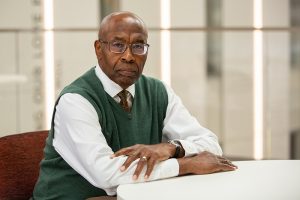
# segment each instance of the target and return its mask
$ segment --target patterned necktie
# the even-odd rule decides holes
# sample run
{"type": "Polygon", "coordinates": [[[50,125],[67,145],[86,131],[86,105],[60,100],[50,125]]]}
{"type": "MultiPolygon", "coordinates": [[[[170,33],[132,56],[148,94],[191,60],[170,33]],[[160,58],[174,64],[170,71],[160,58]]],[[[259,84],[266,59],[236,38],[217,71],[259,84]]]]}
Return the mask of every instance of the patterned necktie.
{"type": "Polygon", "coordinates": [[[130,108],[128,103],[127,98],[129,92],[127,90],[123,90],[117,94],[119,96],[120,100],[120,104],[122,107],[126,112],[130,112],[130,108]]]}

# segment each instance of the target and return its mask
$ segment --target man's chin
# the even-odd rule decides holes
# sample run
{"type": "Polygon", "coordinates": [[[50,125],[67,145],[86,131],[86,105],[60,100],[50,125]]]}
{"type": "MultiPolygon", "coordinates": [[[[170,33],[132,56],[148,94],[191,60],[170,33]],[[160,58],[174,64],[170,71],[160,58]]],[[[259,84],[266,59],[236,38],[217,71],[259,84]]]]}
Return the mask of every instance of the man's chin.
{"type": "Polygon", "coordinates": [[[119,82],[118,80],[118,85],[120,85],[123,89],[127,88],[135,83],[137,79],[136,77],[132,78],[134,77],[122,77],[122,78],[119,82]]]}

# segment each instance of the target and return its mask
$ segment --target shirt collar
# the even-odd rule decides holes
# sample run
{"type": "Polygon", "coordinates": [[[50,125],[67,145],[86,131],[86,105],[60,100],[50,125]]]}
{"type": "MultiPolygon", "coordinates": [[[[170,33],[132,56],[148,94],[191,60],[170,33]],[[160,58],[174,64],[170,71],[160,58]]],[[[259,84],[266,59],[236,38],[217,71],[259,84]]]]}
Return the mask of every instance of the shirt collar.
{"type": "MultiPolygon", "coordinates": [[[[108,93],[111,97],[115,97],[117,94],[123,90],[120,86],[113,81],[104,73],[98,63],[95,68],[95,72],[97,77],[98,77],[102,84],[106,93],[108,93]]],[[[134,98],[135,92],[135,88],[134,84],[130,86],[126,89],[134,98]]]]}

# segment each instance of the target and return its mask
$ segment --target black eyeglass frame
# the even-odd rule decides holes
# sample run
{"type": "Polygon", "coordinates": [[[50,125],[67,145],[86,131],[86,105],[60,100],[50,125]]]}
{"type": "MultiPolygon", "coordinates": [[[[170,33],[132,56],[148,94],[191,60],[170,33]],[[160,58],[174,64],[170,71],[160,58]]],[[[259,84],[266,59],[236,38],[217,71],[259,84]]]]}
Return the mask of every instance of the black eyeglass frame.
{"type": "Polygon", "coordinates": [[[119,54],[123,54],[127,49],[130,45],[130,49],[132,53],[132,54],[137,55],[143,55],[147,54],[148,50],[150,46],[149,44],[145,43],[128,43],[130,44],[124,43],[126,46],[122,52],[112,51],[111,48],[111,43],[113,42],[107,41],[103,41],[105,40],[98,39],[99,42],[102,43],[108,44],[108,50],[113,53],[119,54]],[[132,45],[134,45],[135,44],[142,44],[144,47],[144,53],[140,54],[135,53],[132,49],[132,45]],[[146,46],[146,51],[145,49],[146,46]]]}

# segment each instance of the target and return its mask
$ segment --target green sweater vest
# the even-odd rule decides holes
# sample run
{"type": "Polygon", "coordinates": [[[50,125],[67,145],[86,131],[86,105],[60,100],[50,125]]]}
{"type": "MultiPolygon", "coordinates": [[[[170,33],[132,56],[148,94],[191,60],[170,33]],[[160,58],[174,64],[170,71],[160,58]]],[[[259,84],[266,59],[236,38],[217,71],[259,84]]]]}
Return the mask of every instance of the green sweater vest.
{"type": "MultiPolygon", "coordinates": [[[[67,93],[76,93],[81,95],[87,99],[94,107],[98,115],[99,122],[102,128],[102,132],[106,138],[107,142],[114,152],[121,148],[130,146],[136,144],[156,144],[161,142],[162,137],[163,121],[165,117],[168,101],[167,93],[163,84],[159,81],[142,75],[135,85],[135,96],[130,113],[125,112],[117,102],[104,91],[102,84],[94,72],[95,68],[92,68],[64,89],[61,93],[56,103],[56,106],[61,96],[67,93]]],[[[53,139],[55,136],[52,117],[52,126],[47,139],[44,151],[44,158],[41,162],[40,175],[34,190],[33,199],[65,199],[80,200],[96,196],[102,196],[107,194],[101,189],[93,186],[85,179],[69,166],[55,150],[52,144],[53,139]]],[[[55,115],[55,109],[53,115],[55,115]]]]}

